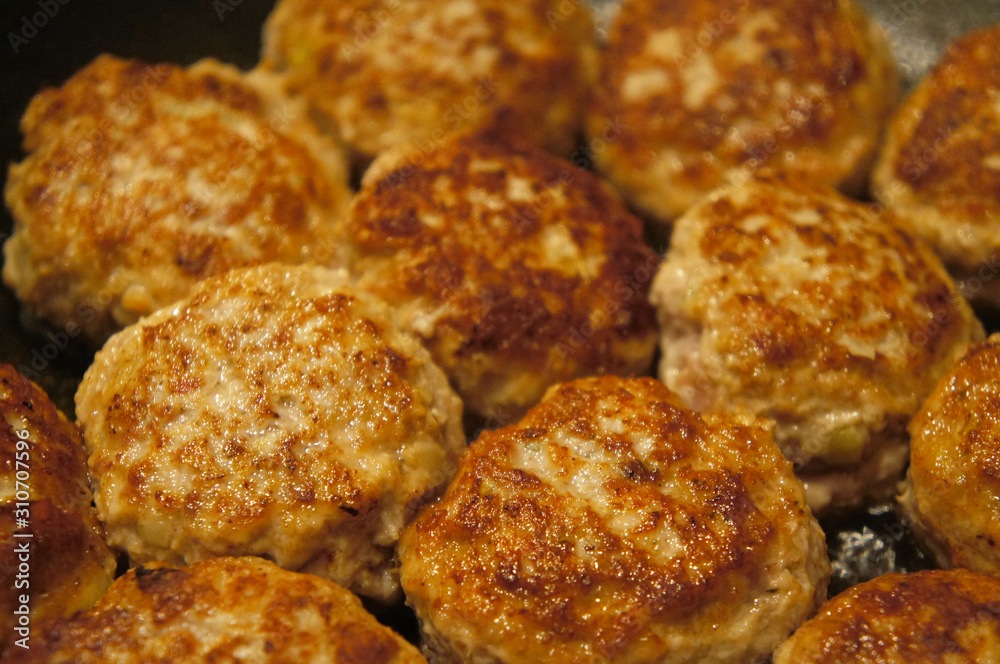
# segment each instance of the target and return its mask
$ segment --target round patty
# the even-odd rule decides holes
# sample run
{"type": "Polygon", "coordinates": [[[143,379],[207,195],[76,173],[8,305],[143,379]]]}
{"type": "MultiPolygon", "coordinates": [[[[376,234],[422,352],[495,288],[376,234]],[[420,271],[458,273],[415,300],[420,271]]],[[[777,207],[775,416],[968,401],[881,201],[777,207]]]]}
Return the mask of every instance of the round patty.
{"type": "Polygon", "coordinates": [[[334,223],[344,212],[350,197],[341,148],[321,137],[292,104],[271,93],[264,77],[247,78],[231,67],[206,59],[186,69],[170,65],[149,65],[105,55],[98,58],[58,88],[44,90],[33,99],[22,121],[26,159],[10,168],[5,197],[15,221],[13,236],[5,243],[3,278],[32,309],[73,336],[81,331],[97,346],[118,329],[184,296],[197,280],[240,266],[275,261],[294,263],[335,259],[334,223]]]}
{"type": "Polygon", "coordinates": [[[598,165],[630,203],[661,223],[671,221],[718,185],[743,182],[756,171],[795,171],[853,194],[863,191],[873,156],[897,94],[898,76],[882,33],[854,0],[626,0],[614,21],[586,121],[598,165]]]}
{"type": "Polygon", "coordinates": [[[972,346],[967,353],[939,382],[910,425],[911,443],[911,460],[907,481],[902,487],[900,502],[915,529],[942,567],[964,567],[980,573],[1000,575],[1000,427],[1000,335],[993,335],[986,342],[972,346]]]}
{"type": "Polygon", "coordinates": [[[28,650],[10,648],[0,660],[6,664],[22,663],[73,664],[148,664],[164,662],[187,664],[214,662],[286,664],[419,664],[425,661],[416,649],[365,612],[359,600],[344,588],[316,576],[286,571],[267,561],[254,558],[218,558],[180,569],[157,562],[131,570],[117,581],[93,609],[62,620],[38,625],[28,650]]]}
{"type": "Polygon", "coordinates": [[[231,272],[198,285],[189,298],[115,334],[96,356],[76,395],[77,413],[84,432],[99,517],[106,525],[110,542],[127,550],[135,561],[193,562],[217,555],[262,555],[287,568],[316,573],[377,599],[390,600],[399,592],[393,558],[396,537],[417,508],[453,475],[455,458],[464,450],[460,402],[418,341],[394,327],[383,304],[347,286],[342,274],[320,268],[270,265],[231,272]]]}
{"type": "Polygon", "coordinates": [[[458,474],[442,498],[425,509],[400,539],[401,578],[407,599],[421,621],[425,653],[432,662],[522,663],[591,661],[685,663],[762,662],[824,599],[829,570],[823,534],[806,505],[804,491],[763,422],[750,418],[698,414],[683,407],[679,399],[657,380],[605,377],[583,379],[555,387],[516,425],[481,434],[460,461],[458,474]]]}
{"type": "Polygon", "coordinates": [[[890,496],[907,460],[907,423],[941,375],[961,356],[969,342],[982,338],[982,328],[933,251],[898,227],[891,215],[880,216],[829,189],[797,178],[776,178],[720,189],[676,221],[671,247],[655,280],[650,297],[659,310],[662,331],[660,377],[694,409],[723,412],[739,407],[776,421],[775,439],[805,479],[814,511],[890,496]]]}
{"type": "Polygon", "coordinates": [[[407,148],[388,152],[373,163],[349,212],[343,237],[351,246],[351,265],[364,285],[392,304],[404,326],[421,337],[470,410],[495,424],[514,421],[553,384],[585,375],[648,373],[655,346],[655,317],[646,296],[659,259],[643,242],[640,221],[628,213],[616,195],[594,175],[537,148],[501,145],[490,135],[454,137],[416,159],[407,148]]]}
{"type": "Polygon", "coordinates": [[[34,646],[32,625],[46,618],[64,616],[91,607],[111,584],[117,563],[105,542],[92,505],[83,444],[79,430],[61,414],[41,389],[10,366],[0,363],[0,542],[4,543],[0,553],[0,649],[20,650],[15,641],[34,646]]]}
{"type": "Polygon", "coordinates": [[[825,604],[817,616],[806,623],[775,653],[774,664],[914,664],[918,663],[977,664],[1000,661],[1000,580],[975,574],[964,570],[919,572],[910,574],[888,574],[850,588],[825,604]]]}
{"type": "Polygon", "coordinates": [[[964,281],[963,290],[968,297],[1000,307],[1000,295],[998,255],[1000,251],[1000,25],[968,34],[953,44],[936,67],[921,82],[892,120],[880,160],[873,177],[874,193],[881,202],[898,211],[901,219],[935,248],[958,279],[964,281]]]}
{"type": "Polygon", "coordinates": [[[411,141],[434,145],[449,131],[487,126],[499,118],[508,131],[527,136],[559,154],[568,154],[575,144],[594,65],[591,18],[586,4],[559,0],[324,0],[280,0],[264,27],[263,68],[283,74],[289,91],[306,99],[315,115],[343,138],[363,162],[384,150],[411,141]]]}

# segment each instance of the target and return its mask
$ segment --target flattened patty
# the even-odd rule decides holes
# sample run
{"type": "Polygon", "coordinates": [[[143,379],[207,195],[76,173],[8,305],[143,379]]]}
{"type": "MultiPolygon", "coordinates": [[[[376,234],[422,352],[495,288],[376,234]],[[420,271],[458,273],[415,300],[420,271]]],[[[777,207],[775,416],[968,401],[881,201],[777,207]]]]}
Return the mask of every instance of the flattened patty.
{"type": "Polygon", "coordinates": [[[291,263],[336,261],[335,223],[344,212],[350,197],[341,148],[318,134],[296,106],[276,95],[265,78],[244,76],[234,68],[206,59],[184,69],[171,65],[152,65],[102,55],[60,87],[45,90],[34,98],[21,122],[27,158],[10,168],[5,199],[15,221],[14,232],[4,247],[3,279],[37,315],[65,329],[71,336],[81,332],[97,346],[115,331],[185,296],[196,281],[237,267],[273,261],[291,263]]]}
{"type": "Polygon", "coordinates": [[[978,575],[964,570],[885,575],[851,588],[824,604],[817,616],[805,624],[775,653],[774,664],[912,664],[916,662],[959,664],[977,664],[1000,661],[1000,580],[978,575]]]}
{"type": "Polygon", "coordinates": [[[691,406],[707,412],[743,408],[776,421],[775,438],[806,480],[813,509],[854,504],[873,498],[890,496],[907,459],[905,426],[939,378],[984,331],[931,248],[902,230],[890,215],[881,216],[823,186],[791,177],[755,181],[718,190],[677,221],[670,249],[655,280],[650,297],[659,310],[662,335],[660,377],[691,406]]]}
{"type": "Polygon", "coordinates": [[[271,265],[234,271],[199,284],[189,298],[117,333],[98,354],[76,394],[77,412],[86,441],[98,513],[107,526],[109,541],[127,550],[135,561],[194,562],[218,555],[262,555],[287,568],[320,574],[365,595],[388,601],[399,592],[392,552],[399,533],[418,507],[449,480],[465,444],[461,428],[461,403],[419,342],[393,325],[383,304],[347,285],[345,275],[316,267],[271,265]]]}
{"type": "Polygon", "coordinates": [[[1000,576],[1000,476],[1000,335],[993,335],[985,342],[973,345],[965,356],[943,376],[910,424],[911,448],[909,474],[899,499],[917,531],[942,567],[963,567],[980,573],[1000,576]]]}
{"type": "Polygon", "coordinates": [[[400,540],[401,577],[407,600],[421,620],[425,653],[432,662],[522,663],[526,662],[633,661],[672,663],[761,662],[823,600],[829,569],[823,535],[805,504],[804,491],[761,420],[701,414],[683,408],[679,398],[656,380],[607,377],[583,379],[557,386],[517,424],[480,435],[460,461],[458,474],[442,498],[425,509],[400,540]]]}
{"type": "Polygon", "coordinates": [[[357,598],[345,589],[318,577],[286,571],[267,561],[254,558],[218,558],[180,569],[157,562],[131,570],[116,582],[93,609],[65,619],[38,625],[30,649],[9,649],[0,660],[5,663],[84,664],[114,662],[118,664],[190,664],[210,662],[266,662],[270,664],[419,664],[425,661],[416,649],[365,612],[357,598]]]}
{"type": "Polygon", "coordinates": [[[592,174],[533,147],[501,145],[492,134],[453,137],[429,152],[407,147],[384,154],[371,167],[350,209],[343,234],[351,249],[351,266],[365,286],[393,305],[404,326],[422,338],[471,411],[495,424],[514,421],[539,399],[549,385],[581,376],[608,373],[645,374],[649,369],[655,344],[655,319],[646,294],[659,258],[643,243],[641,222],[627,212],[617,195],[592,174]]]}
{"type": "Polygon", "coordinates": [[[964,280],[963,289],[969,298],[1000,306],[1000,290],[997,286],[1000,256],[1000,25],[966,34],[952,45],[935,68],[925,77],[893,118],[873,179],[875,197],[899,213],[899,218],[934,247],[958,279],[964,280]]]}
{"type": "Polygon", "coordinates": [[[31,643],[31,624],[47,618],[64,616],[91,607],[111,584],[116,566],[115,558],[105,542],[92,505],[83,444],[78,428],[66,419],[40,388],[8,365],[0,363],[0,539],[3,545],[0,555],[0,650],[13,641],[29,637],[24,643],[31,643]],[[27,625],[20,614],[24,603],[30,608],[27,625]],[[14,627],[28,628],[15,633],[14,627]]]}
{"type": "Polygon", "coordinates": [[[585,3],[554,0],[452,0],[446,3],[435,0],[281,0],[264,27],[263,68],[282,74],[291,93],[305,98],[316,115],[345,140],[363,162],[383,151],[408,142],[437,143],[446,132],[480,128],[498,121],[512,134],[528,137],[559,154],[568,154],[575,144],[581,121],[581,112],[592,77],[594,54],[590,13],[585,3]]]}
{"type": "Polygon", "coordinates": [[[621,128],[595,155],[597,164],[630,203],[661,223],[672,221],[710,191],[724,184],[741,183],[756,172],[801,172],[809,178],[854,193],[861,193],[887,117],[895,102],[899,79],[882,33],[854,0],[626,0],[615,19],[588,112],[587,131],[592,138],[606,137],[609,125],[621,128]]]}

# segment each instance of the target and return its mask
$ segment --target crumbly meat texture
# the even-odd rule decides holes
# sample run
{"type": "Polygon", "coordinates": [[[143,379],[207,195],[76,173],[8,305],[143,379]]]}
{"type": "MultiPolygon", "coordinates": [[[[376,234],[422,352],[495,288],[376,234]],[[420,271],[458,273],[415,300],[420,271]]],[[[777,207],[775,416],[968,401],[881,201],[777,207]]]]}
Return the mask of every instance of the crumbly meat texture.
{"type": "Polygon", "coordinates": [[[1000,25],[965,35],[952,45],[937,66],[926,76],[894,116],[872,181],[876,198],[899,213],[900,218],[936,249],[956,276],[965,282],[964,289],[970,298],[1000,306],[1000,289],[996,282],[1000,249],[1000,25]]]}
{"type": "Polygon", "coordinates": [[[627,212],[619,198],[596,176],[531,146],[500,145],[492,133],[455,137],[415,160],[409,148],[388,152],[372,165],[351,207],[343,235],[351,247],[350,265],[362,283],[391,304],[407,328],[422,338],[463,399],[468,410],[495,424],[516,421],[552,384],[596,373],[647,374],[655,347],[655,316],[646,296],[659,259],[643,242],[641,222],[627,212]]]}
{"type": "Polygon", "coordinates": [[[76,395],[77,413],[84,432],[98,513],[112,543],[127,550],[135,561],[193,562],[217,555],[262,555],[287,568],[316,573],[378,600],[391,601],[399,592],[393,553],[398,534],[420,505],[449,481],[465,442],[461,427],[461,404],[418,340],[394,327],[383,304],[347,286],[343,274],[316,267],[271,265],[232,272],[198,285],[190,298],[116,334],[96,356],[76,395]]]}
{"type": "Polygon", "coordinates": [[[96,346],[120,328],[185,296],[195,282],[236,267],[267,262],[335,262],[337,242],[332,230],[350,201],[342,150],[305,121],[304,111],[272,92],[277,86],[263,76],[246,77],[233,68],[208,59],[187,68],[128,61],[104,54],[59,87],[44,90],[33,99],[21,122],[27,158],[10,167],[5,198],[15,222],[13,234],[4,247],[3,279],[36,314],[76,335],[81,329],[96,346]]]}
{"type": "Polygon", "coordinates": [[[825,187],[791,177],[759,180],[717,191],[677,221],[670,250],[654,282],[651,297],[659,312],[662,332],[660,378],[692,407],[710,412],[740,407],[776,421],[775,438],[807,484],[813,511],[890,496],[906,462],[906,424],[935,384],[971,342],[982,339],[982,328],[939,260],[928,247],[899,228],[890,214],[879,215],[825,187]]]}
{"type": "Polygon", "coordinates": [[[939,382],[910,425],[911,459],[907,481],[902,487],[900,502],[915,529],[943,567],[960,567],[1000,577],[1000,411],[1000,335],[993,335],[986,342],[975,345],[939,382]]]}
{"type": "Polygon", "coordinates": [[[663,384],[650,378],[630,379],[607,376],[558,385],[519,424],[482,434],[460,461],[458,475],[440,500],[426,508],[400,539],[401,578],[408,601],[422,622],[424,652],[432,662],[474,663],[573,662],[583,661],[684,663],[760,662],[816,609],[825,596],[829,568],[823,534],[806,505],[804,491],[761,420],[690,412],[663,384]]]}
{"type": "Polygon", "coordinates": [[[908,574],[888,574],[850,588],[823,605],[817,616],[804,625],[775,652],[774,664],[914,664],[918,663],[977,664],[1000,661],[1000,581],[964,570],[919,572],[908,574]]]}
{"type": "Polygon", "coordinates": [[[589,9],[584,3],[555,0],[457,0],[446,2],[435,0],[281,0],[265,25],[262,67],[285,76],[290,94],[304,97],[321,123],[338,132],[362,161],[390,148],[408,142],[437,143],[446,132],[486,126],[498,120],[511,133],[526,136],[559,154],[568,154],[577,142],[585,99],[592,80],[596,60],[589,9]]]}
{"type": "Polygon", "coordinates": [[[377,622],[348,590],[315,576],[286,571],[269,562],[254,558],[216,558],[182,569],[157,562],[131,570],[115,583],[94,609],[66,619],[35,625],[29,649],[11,648],[0,660],[6,664],[44,663],[49,664],[189,664],[213,662],[257,664],[427,664],[416,648],[377,622]]]}
{"type": "Polygon", "coordinates": [[[0,556],[0,650],[25,635],[13,632],[20,619],[14,612],[22,607],[21,596],[28,595],[32,624],[50,617],[61,617],[92,606],[112,582],[116,566],[115,558],[105,542],[92,505],[83,444],[79,431],[54,405],[40,388],[7,364],[0,364],[0,542],[4,543],[0,556]]]}
{"type": "Polygon", "coordinates": [[[898,75],[882,32],[854,0],[626,0],[613,24],[587,115],[586,127],[598,165],[630,203],[659,222],[670,222],[716,187],[745,181],[753,172],[797,172],[850,193],[863,192],[881,133],[897,97],[898,75]]]}

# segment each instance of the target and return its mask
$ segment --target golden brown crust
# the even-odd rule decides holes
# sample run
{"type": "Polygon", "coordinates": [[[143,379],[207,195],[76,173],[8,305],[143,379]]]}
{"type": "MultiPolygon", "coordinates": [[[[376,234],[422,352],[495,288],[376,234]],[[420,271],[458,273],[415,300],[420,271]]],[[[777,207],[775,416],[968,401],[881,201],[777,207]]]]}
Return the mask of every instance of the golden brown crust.
{"type": "Polygon", "coordinates": [[[620,127],[620,134],[595,155],[598,164],[631,203],[659,221],[669,222],[718,185],[742,182],[755,172],[801,172],[814,180],[860,193],[884,124],[894,104],[899,79],[881,32],[853,0],[724,0],[627,0],[614,21],[588,114],[587,129],[592,138],[602,135],[609,125],[620,127]]]}
{"type": "Polygon", "coordinates": [[[878,465],[882,470],[863,491],[842,498],[857,501],[898,481],[905,459],[905,424],[940,377],[972,342],[982,338],[982,328],[934,252],[899,228],[890,216],[880,216],[826,188],[792,177],[757,181],[717,191],[677,221],[670,250],[655,281],[651,298],[658,305],[663,333],[661,378],[691,405],[708,411],[742,407],[778,422],[775,435],[784,452],[805,474],[878,465]]]}
{"type": "Polygon", "coordinates": [[[14,633],[14,626],[19,624],[14,611],[28,603],[32,622],[66,615],[89,608],[111,584],[115,569],[115,559],[105,542],[92,507],[82,440],[78,429],[60,413],[40,388],[22,376],[11,366],[0,363],[0,538],[0,576],[3,580],[0,595],[0,651],[6,644],[26,635],[14,633]],[[29,597],[30,602],[21,602],[21,595],[29,597]],[[28,525],[18,523],[24,518],[28,525]]]}
{"type": "Polygon", "coordinates": [[[281,0],[264,27],[263,67],[285,75],[290,93],[303,96],[311,106],[363,158],[370,159],[384,150],[408,142],[438,142],[445,132],[483,127],[499,119],[509,133],[527,136],[559,154],[568,154],[575,144],[593,67],[592,23],[585,3],[535,0],[514,3],[503,0],[460,0],[444,3],[433,0],[281,0]]]}
{"type": "Polygon", "coordinates": [[[965,35],[952,45],[938,64],[921,82],[893,119],[873,180],[875,194],[884,203],[899,212],[899,216],[932,245],[956,272],[975,274],[982,264],[989,264],[989,272],[979,277],[995,278],[997,254],[1000,249],[1000,80],[1000,25],[965,35]]]}
{"type": "Polygon", "coordinates": [[[993,335],[985,342],[972,346],[967,353],[939,382],[910,424],[911,444],[911,464],[903,504],[918,526],[917,530],[929,540],[930,548],[939,554],[940,565],[967,568],[980,573],[1000,575],[1000,511],[997,506],[1000,495],[1000,335],[993,335]]]}
{"type": "Polygon", "coordinates": [[[231,272],[198,285],[189,298],[115,335],[96,356],[77,393],[77,411],[88,449],[98,514],[106,524],[110,541],[123,548],[137,561],[193,562],[217,555],[265,555],[284,567],[318,573],[366,595],[389,601],[399,590],[392,558],[396,537],[418,507],[448,481],[464,445],[460,402],[418,341],[394,327],[383,304],[347,285],[344,275],[320,268],[270,265],[231,272]]]}
{"type": "Polygon", "coordinates": [[[408,600],[421,619],[428,656],[438,662],[572,662],[588,660],[682,662],[761,661],[823,598],[828,570],[822,533],[805,506],[803,489],[761,422],[699,415],[682,407],[679,399],[656,380],[609,377],[583,379],[555,387],[516,425],[482,434],[460,461],[459,473],[443,497],[426,509],[400,539],[401,578],[408,600]]]}
{"type": "Polygon", "coordinates": [[[211,662],[266,662],[270,664],[419,664],[425,661],[416,649],[365,612],[357,598],[345,589],[315,576],[285,571],[271,563],[255,558],[217,558],[183,569],[156,563],[133,569],[117,581],[93,609],[70,618],[38,625],[30,650],[10,649],[0,661],[7,663],[87,664],[91,663],[152,664],[211,662]]]}
{"type": "Polygon", "coordinates": [[[1000,657],[1000,581],[963,570],[885,575],[853,587],[824,604],[817,616],[805,624],[775,653],[774,664],[907,664],[924,663],[975,664],[998,661],[1000,657]]]}
{"type": "Polygon", "coordinates": [[[272,261],[335,260],[333,222],[345,212],[350,195],[341,150],[309,125],[297,108],[270,92],[266,78],[243,76],[234,68],[206,59],[188,68],[121,60],[105,54],[57,88],[43,91],[32,101],[21,123],[28,158],[10,168],[5,198],[15,220],[14,234],[5,246],[4,280],[42,317],[83,332],[97,344],[123,326],[184,296],[197,280],[240,266],[272,261]]]}
{"type": "Polygon", "coordinates": [[[627,212],[618,198],[594,175],[532,147],[503,146],[484,135],[456,137],[415,160],[407,148],[385,154],[372,165],[348,215],[344,236],[351,239],[354,271],[362,275],[361,282],[395,307],[406,327],[420,336],[450,378],[470,410],[500,423],[513,421],[540,398],[549,385],[579,376],[603,373],[647,373],[655,344],[654,315],[645,295],[659,259],[643,242],[641,223],[627,212]]]}

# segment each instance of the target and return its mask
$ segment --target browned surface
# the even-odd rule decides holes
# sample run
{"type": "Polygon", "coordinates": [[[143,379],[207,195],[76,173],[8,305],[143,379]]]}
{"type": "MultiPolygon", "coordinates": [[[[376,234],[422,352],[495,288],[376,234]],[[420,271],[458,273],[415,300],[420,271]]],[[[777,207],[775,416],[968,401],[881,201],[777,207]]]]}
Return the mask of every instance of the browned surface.
{"type": "Polygon", "coordinates": [[[1000,661],[1000,581],[962,570],[948,572],[936,571],[885,575],[851,588],[824,604],[818,615],[803,626],[776,653],[774,664],[982,664],[1000,661]]]}
{"type": "Polygon", "coordinates": [[[461,426],[461,404],[417,340],[396,329],[383,305],[347,286],[342,275],[318,268],[271,265],[231,273],[198,285],[190,298],[119,333],[98,353],[77,394],[77,412],[87,446],[99,517],[107,524],[109,540],[127,550],[135,561],[195,562],[216,555],[265,555],[283,567],[319,573],[363,594],[389,601],[399,589],[392,559],[397,534],[419,506],[452,476],[455,457],[465,449],[461,426]]]}
{"type": "Polygon", "coordinates": [[[939,253],[959,271],[974,273],[979,265],[989,261],[990,269],[980,277],[996,277],[996,255],[1000,248],[1000,71],[1000,25],[968,34],[956,41],[900,109],[893,121],[875,178],[875,194],[888,206],[898,209],[902,218],[914,227],[917,233],[927,238],[939,253]]]}
{"type": "Polygon", "coordinates": [[[12,631],[17,619],[13,612],[21,606],[20,595],[28,595],[32,622],[48,617],[65,615],[90,607],[111,583],[115,568],[115,560],[104,541],[92,508],[82,441],[78,429],[63,416],[40,389],[7,365],[0,364],[0,513],[0,579],[0,649],[19,636],[12,631]],[[16,519],[28,519],[28,527],[18,529],[16,519]],[[14,532],[32,534],[31,538],[14,538],[14,532]],[[18,568],[21,562],[27,562],[28,575],[18,568]],[[27,492],[27,500],[18,500],[18,492],[27,492]],[[28,552],[22,552],[23,544],[28,544],[28,552]]]}
{"type": "Polygon", "coordinates": [[[116,581],[94,609],[64,620],[38,625],[30,650],[10,649],[0,661],[11,662],[157,664],[208,662],[267,662],[271,664],[418,664],[424,661],[416,649],[365,612],[357,598],[341,587],[311,575],[288,572],[268,562],[252,558],[218,558],[187,568],[176,568],[156,563],[134,569],[116,581]]]}
{"type": "Polygon", "coordinates": [[[671,220],[716,186],[744,180],[756,170],[803,172],[814,180],[860,192],[884,123],[895,101],[897,78],[888,50],[878,29],[852,0],[726,0],[721,2],[694,0],[626,0],[612,27],[587,119],[590,137],[599,137],[611,121],[622,128],[620,135],[595,155],[601,168],[631,202],[662,222],[671,220]]]}
{"type": "Polygon", "coordinates": [[[4,279],[25,303],[73,336],[81,332],[98,344],[117,329],[185,295],[195,281],[239,266],[274,261],[334,260],[333,222],[344,212],[350,195],[339,148],[316,133],[292,106],[265,91],[266,81],[245,77],[232,68],[208,59],[186,69],[101,56],[60,87],[44,90],[31,103],[21,123],[28,158],[10,168],[5,198],[15,220],[14,234],[5,246],[4,279]]]}
{"type": "Polygon", "coordinates": [[[402,581],[408,600],[422,620],[426,649],[443,662],[572,662],[590,660],[681,662],[761,661],[810,612],[824,593],[828,568],[822,534],[805,506],[802,487],[760,423],[710,416],[704,418],[681,407],[679,399],[656,380],[607,377],[581,380],[555,387],[519,424],[482,434],[460,461],[459,474],[442,499],[425,510],[401,538],[402,581]]]}
{"type": "Polygon", "coordinates": [[[382,151],[409,141],[438,142],[447,131],[483,127],[503,115],[511,135],[524,135],[561,154],[569,154],[576,141],[593,66],[592,25],[585,3],[539,0],[512,3],[501,0],[460,0],[444,3],[433,0],[281,0],[264,28],[264,67],[284,74],[291,93],[303,96],[361,156],[369,159],[382,151]]]}
{"type": "Polygon", "coordinates": [[[420,335],[471,410],[499,422],[513,421],[539,399],[548,385],[587,374],[648,372],[654,344],[654,315],[645,295],[659,259],[643,242],[641,225],[606,186],[593,175],[537,149],[502,146],[482,136],[452,138],[434,151],[417,156],[405,150],[387,154],[373,164],[349,212],[344,236],[350,238],[354,270],[362,275],[362,282],[396,308],[406,327],[420,335]]]}
{"type": "Polygon", "coordinates": [[[786,455],[809,473],[877,464],[883,470],[832,501],[855,500],[897,482],[905,457],[903,425],[968,344],[982,338],[981,326],[932,251],[897,226],[889,215],[880,216],[827,188],[792,178],[755,181],[718,191],[677,221],[671,247],[654,285],[652,299],[660,308],[664,356],[660,376],[690,404],[705,410],[724,410],[740,406],[777,421],[775,436],[786,455]],[[894,447],[899,462],[885,465],[880,453],[894,447]]]}
{"type": "Polygon", "coordinates": [[[981,573],[1000,575],[1000,417],[1000,335],[994,335],[986,342],[975,345],[940,381],[910,425],[911,439],[911,462],[908,485],[903,496],[903,504],[917,522],[918,531],[929,538],[930,547],[939,555],[941,565],[968,568],[981,573]]]}

